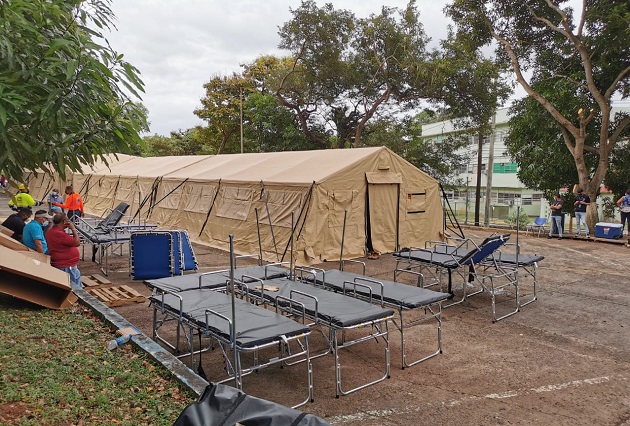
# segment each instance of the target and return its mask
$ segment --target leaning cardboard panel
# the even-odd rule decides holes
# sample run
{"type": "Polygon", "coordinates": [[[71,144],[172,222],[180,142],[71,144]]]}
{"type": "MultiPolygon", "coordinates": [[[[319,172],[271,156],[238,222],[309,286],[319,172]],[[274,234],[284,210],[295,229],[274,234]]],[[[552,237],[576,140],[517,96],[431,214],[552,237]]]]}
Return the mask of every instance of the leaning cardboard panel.
{"type": "Polygon", "coordinates": [[[78,299],[71,291],[69,274],[36,259],[30,257],[21,252],[14,251],[0,245],[0,292],[49,308],[56,309],[66,308],[72,305],[78,299]]]}
{"type": "Polygon", "coordinates": [[[50,258],[48,255],[36,252],[37,251],[32,250],[20,242],[0,232],[0,245],[21,253],[39,261],[45,263],[50,264],[50,258]]]}

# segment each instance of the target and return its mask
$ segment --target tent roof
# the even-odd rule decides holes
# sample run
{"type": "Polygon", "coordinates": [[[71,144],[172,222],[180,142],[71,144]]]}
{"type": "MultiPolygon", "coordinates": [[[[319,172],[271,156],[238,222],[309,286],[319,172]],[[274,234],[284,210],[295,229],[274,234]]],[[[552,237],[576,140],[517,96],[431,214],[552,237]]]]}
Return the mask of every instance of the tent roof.
{"type": "Polygon", "coordinates": [[[383,151],[398,157],[386,147],[367,147],[363,148],[298,151],[212,155],[150,157],[136,157],[119,154],[119,161],[112,156],[109,168],[101,162],[95,164],[93,173],[118,176],[173,179],[177,180],[186,179],[202,181],[253,182],[279,183],[306,186],[314,182],[321,183],[343,171],[350,170],[366,160],[377,158],[383,151]]]}
{"type": "Polygon", "coordinates": [[[110,165],[110,170],[105,169],[101,171],[107,171],[107,174],[118,176],[131,176],[154,177],[163,176],[169,173],[198,162],[210,157],[206,155],[200,155],[198,156],[175,156],[153,157],[131,157],[129,160],[110,165]]]}
{"type": "Polygon", "coordinates": [[[220,180],[242,182],[261,181],[274,183],[290,183],[304,185],[323,181],[328,177],[357,163],[387,148],[381,147],[364,148],[274,152],[267,153],[227,154],[209,157],[203,160],[164,175],[164,178],[184,178],[204,180],[220,180]]]}
{"type": "Polygon", "coordinates": [[[99,157],[96,158],[94,164],[90,166],[82,162],[82,169],[84,174],[95,173],[101,171],[108,171],[112,167],[117,164],[122,163],[138,157],[125,154],[119,154],[107,154],[103,156],[106,158],[107,164],[99,157]]]}

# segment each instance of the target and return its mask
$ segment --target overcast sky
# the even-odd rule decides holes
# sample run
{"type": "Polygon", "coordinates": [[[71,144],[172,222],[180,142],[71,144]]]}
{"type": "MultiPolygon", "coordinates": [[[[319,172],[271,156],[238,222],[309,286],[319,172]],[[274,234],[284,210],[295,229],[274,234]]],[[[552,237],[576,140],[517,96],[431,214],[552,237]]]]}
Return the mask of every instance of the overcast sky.
{"type": "MultiPolygon", "coordinates": [[[[288,54],[277,49],[279,41],[278,28],[292,17],[288,8],[298,8],[300,0],[233,0],[227,3],[214,0],[113,0],[112,8],[117,18],[117,31],[107,35],[108,39],[115,50],[125,55],[125,59],[139,69],[146,86],[142,101],[149,111],[151,133],[169,135],[170,131],[189,128],[202,123],[193,113],[204,93],[202,85],[215,75],[224,75],[240,70],[240,64],[247,63],[264,54],[288,54]]],[[[416,4],[427,35],[435,41],[445,37],[447,20],[441,12],[446,2],[441,0],[417,0],[416,4]]],[[[337,9],[349,9],[361,18],[379,12],[384,0],[329,0],[337,9]]],[[[387,6],[405,8],[407,0],[387,0],[387,6]]],[[[319,5],[326,3],[318,0],[319,5]]]]}

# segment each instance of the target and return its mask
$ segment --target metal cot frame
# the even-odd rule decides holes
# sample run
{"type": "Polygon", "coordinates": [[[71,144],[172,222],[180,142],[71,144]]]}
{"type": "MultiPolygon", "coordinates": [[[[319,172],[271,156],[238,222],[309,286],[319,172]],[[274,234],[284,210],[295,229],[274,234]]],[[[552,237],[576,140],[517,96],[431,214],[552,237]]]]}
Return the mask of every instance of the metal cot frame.
{"type": "Polygon", "coordinates": [[[308,325],[312,328],[317,327],[327,342],[327,347],[324,352],[311,356],[312,360],[333,352],[335,362],[336,398],[352,393],[378,383],[390,377],[390,358],[388,321],[393,319],[393,311],[380,308],[377,318],[358,318],[348,324],[342,323],[334,316],[343,314],[332,312],[331,306],[319,300],[322,294],[317,294],[317,290],[325,292],[327,297],[340,298],[336,301],[356,303],[363,303],[373,312],[374,306],[358,299],[328,291],[309,284],[302,283],[287,279],[276,279],[264,280],[249,276],[245,276],[250,282],[239,281],[235,280],[235,286],[239,287],[248,300],[256,300],[265,305],[270,304],[277,307],[281,307],[298,315],[305,315],[308,320],[313,321],[308,325]],[[378,338],[383,338],[385,343],[384,358],[385,366],[383,375],[376,379],[347,390],[343,389],[341,370],[340,350],[362,343],[374,340],[378,342],[378,338]],[[347,340],[347,332],[354,330],[360,330],[370,326],[371,332],[351,340],[347,340]],[[295,286],[299,288],[290,288],[287,295],[276,295],[267,290],[278,286],[283,287],[287,285],[295,286]],[[323,327],[328,328],[328,334],[324,332],[323,327]],[[310,308],[305,308],[308,302],[310,308]]]}
{"type": "MultiPolygon", "coordinates": [[[[148,280],[144,280],[144,284],[156,294],[162,291],[179,292],[204,288],[209,289],[219,290],[227,292],[229,277],[229,269],[223,269],[209,272],[191,274],[148,280]]],[[[276,278],[282,276],[285,271],[276,268],[283,263],[274,263],[266,265],[236,268],[234,271],[234,276],[249,274],[256,277],[256,273],[261,274],[263,278],[276,278]]],[[[177,335],[175,345],[161,337],[157,331],[162,324],[177,319],[172,317],[164,317],[160,320],[157,319],[156,313],[154,310],[154,317],[153,340],[161,342],[173,350],[178,354],[180,353],[180,335],[181,337],[180,325],[177,326],[177,335]],[[154,324],[158,324],[157,328],[154,324]]]]}
{"type": "MultiPolygon", "coordinates": [[[[284,325],[292,325],[286,332],[277,334],[274,338],[251,342],[246,345],[238,344],[238,324],[235,330],[231,319],[217,311],[221,304],[216,299],[231,297],[224,293],[209,289],[199,289],[198,291],[190,290],[179,292],[164,290],[150,297],[154,312],[153,334],[156,335],[157,329],[166,321],[156,322],[158,311],[165,317],[171,317],[178,322],[177,327],[185,331],[185,337],[190,348],[190,366],[194,369],[195,354],[202,352],[192,350],[195,333],[200,339],[203,335],[217,342],[225,361],[227,377],[217,383],[224,383],[234,379],[238,389],[242,389],[244,376],[275,364],[290,365],[305,362],[307,375],[307,398],[292,407],[296,408],[313,400],[312,364],[309,349],[308,337],[311,332],[309,328],[281,315],[277,318],[284,320],[284,325]],[[184,298],[199,298],[199,292],[206,293],[208,297],[203,298],[203,315],[186,312],[184,306],[184,298]],[[259,351],[274,347],[279,349],[279,355],[261,362],[259,351]],[[242,355],[253,354],[253,364],[247,368],[243,366],[242,355]],[[178,306],[174,306],[164,298],[171,296],[178,306]],[[233,361],[227,352],[233,347],[235,351],[233,361]],[[211,318],[216,319],[210,327],[211,318]]],[[[263,310],[271,314],[274,312],[236,298],[235,302],[239,305],[238,314],[245,317],[250,314],[250,309],[259,311],[250,316],[258,320],[263,310]]],[[[277,316],[282,309],[277,308],[275,312],[277,316]]]]}
{"type": "MultiPolygon", "coordinates": [[[[509,239],[509,234],[493,235],[487,238],[479,245],[469,239],[461,240],[457,246],[439,242],[430,250],[424,249],[400,253],[396,256],[405,258],[409,266],[417,261],[419,267],[430,265],[436,267],[441,263],[449,270],[449,292],[452,292],[451,281],[451,271],[455,270],[463,279],[463,295],[461,299],[446,306],[447,307],[462,303],[469,297],[484,292],[489,293],[491,297],[492,315],[492,321],[496,322],[519,312],[520,307],[518,278],[517,269],[503,267],[492,261],[493,255],[500,252],[500,248],[506,244],[509,239]],[[515,299],[514,309],[501,316],[497,316],[496,301],[496,296],[502,293],[508,287],[514,287],[515,299]],[[468,284],[476,280],[481,286],[470,294],[467,290],[468,284]],[[467,274],[463,274],[459,268],[461,266],[468,266],[467,274]],[[468,248],[472,245],[473,249],[468,248]]],[[[398,260],[395,274],[406,271],[405,269],[399,269],[398,260]]]]}
{"type": "Polygon", "coordinates": [[[447,271],[447,292],[453,296],[453,272],[457,273],[463,280],[463,291],[462,298],[445,306],[447,307],[463,303],[468,298],[483,291],[479,290],[469,294],[467,290],[467,279],[469,270],[468,263],[475,254],[479,252],[479,247],[467,239],[456,247],[442,243],[430,248],[420,248],[412,247],[408,250],[395,253],[396,263],[394,274],[394,282],[400,273],[415,273],[424,288],[442,284],[442,272],[447,271]],[[432,281],[428,284],[424,273],[432,276],[432,281]],[[468,248],[468,243],[472,243],[473,248],[468,248]],[[461,271],[466,267],[466,272],[461,271]]]}
{"type": "Polygon", "coordinates": [[[313,276],[312,280],[328,289],[365,300],[371,303],[397,310],[399,320],[392,319],[393,323],[400,333],[401,343],[401,361],[402,369],[413,366],[442,353],[442,302],[448,298],[450,294],[437,292],[423,288],[384,280],[379,280],[365,276],[365,264],[361,262],[363,269],[363,275],[337,270],[327,271],[318,268],[302,269],[296,269],[313,276]],[[431,321],[433,318],[437,324],[437,350],[413,361],[407,362],[405,329],[431,321]],[[402,285],[407,292],[408,296],[414,297],[416,301],[408,302],[401,299],[396,300],[391,293],[402,285]],[[425,317],[405,321],[404,312],[425,310],[425,317]],[[321,272],[321,279],[317,276],[321,272]]]}

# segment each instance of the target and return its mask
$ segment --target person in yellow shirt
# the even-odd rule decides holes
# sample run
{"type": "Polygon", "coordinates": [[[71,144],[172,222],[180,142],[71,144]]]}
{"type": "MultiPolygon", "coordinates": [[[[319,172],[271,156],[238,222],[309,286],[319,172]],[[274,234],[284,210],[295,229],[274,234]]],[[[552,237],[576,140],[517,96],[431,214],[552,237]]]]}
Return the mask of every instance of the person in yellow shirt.
{"type": "Polygon", "coordinates": [[[29,191],[25,184],[20,184],[18,187],[18,193],[11,198],[8,204],[12,210],[17,211],[21,207],[26,207],[30,208],[34,206],[38,206],[42,204],[40,201],[35,201],[29,193],[29,191]]]}

